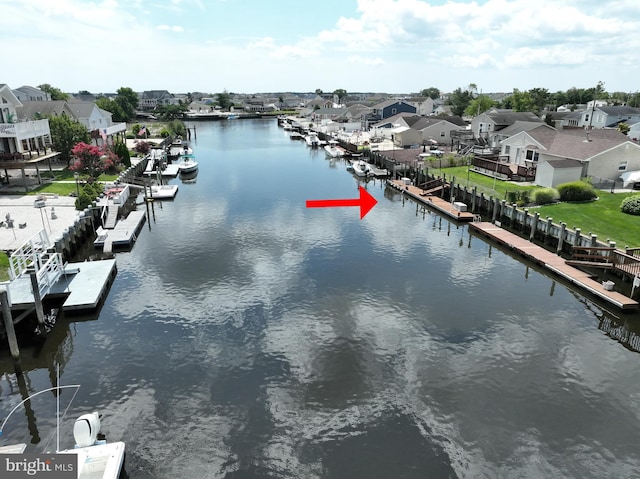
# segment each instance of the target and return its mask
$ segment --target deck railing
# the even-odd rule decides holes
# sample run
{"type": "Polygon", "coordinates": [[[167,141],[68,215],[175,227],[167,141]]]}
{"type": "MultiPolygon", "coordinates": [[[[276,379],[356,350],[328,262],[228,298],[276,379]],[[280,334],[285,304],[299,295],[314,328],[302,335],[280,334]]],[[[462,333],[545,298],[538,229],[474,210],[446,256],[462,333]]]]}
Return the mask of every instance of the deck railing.
{"type": "Polygon", "coordinates": [[[41,120],[30,121],[15,123],[0,123],[0,138],[15,138],[18,140],[50,135],[49,121],[46,118],[41,120]]]}

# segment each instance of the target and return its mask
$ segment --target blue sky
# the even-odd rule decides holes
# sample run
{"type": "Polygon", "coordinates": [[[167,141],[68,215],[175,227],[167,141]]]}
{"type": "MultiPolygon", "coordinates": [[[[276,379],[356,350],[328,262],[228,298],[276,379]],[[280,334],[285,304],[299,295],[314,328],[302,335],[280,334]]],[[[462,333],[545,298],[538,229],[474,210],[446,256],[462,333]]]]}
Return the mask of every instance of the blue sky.
{"type": "Polygon", "coordinates": [[[593,87],[602,80],[607,91],[640,91],[640,1],[612,0],[324,0],[320,1],[300,0],[0,0],[0,42],[3,46],[0,81],[12,87],[48,83],[65,91],[113,92],[123,85],[137,90],[166,89],[175,93],[194,91],[242,93],[344,89],[348,91],[410,93],[434,86],[445,92],[474,83],[482,92],[502,92],[542,87],[552,91],[593,87]]]}

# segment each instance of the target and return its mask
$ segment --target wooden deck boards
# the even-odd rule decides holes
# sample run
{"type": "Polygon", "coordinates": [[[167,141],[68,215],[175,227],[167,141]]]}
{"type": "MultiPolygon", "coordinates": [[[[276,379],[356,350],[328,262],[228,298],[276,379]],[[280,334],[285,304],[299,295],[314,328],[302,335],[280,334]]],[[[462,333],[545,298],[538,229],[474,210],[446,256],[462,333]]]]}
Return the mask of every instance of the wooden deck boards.
{"type": "Polygon", "coordinates": [[[640,306],[638,302],[618,292],[606,290],[602,284],[594,279],[591,274],[567,264],[566,260],[558,255],[519,236],[488,222],[473,222],[470,227],[517,252],[533,262],[543,266],[548,270],[562,277],[569,282],[578,286],[605,301],[623,310],[636,309],[640,306]]]}
{"type": "Polygon", "coordinates": [[[429,190],[424,190],[418,187],[412,185],[408,185],[399,180],[388,180],[388,184],[398,190],[402,191],[419,203],[434,209],[447,216],[457,221],[473,221],[475,215],[467,211],[458,211],[452,203],[432,194],[440,190],[442,187],[433,188],[429,190]]]}

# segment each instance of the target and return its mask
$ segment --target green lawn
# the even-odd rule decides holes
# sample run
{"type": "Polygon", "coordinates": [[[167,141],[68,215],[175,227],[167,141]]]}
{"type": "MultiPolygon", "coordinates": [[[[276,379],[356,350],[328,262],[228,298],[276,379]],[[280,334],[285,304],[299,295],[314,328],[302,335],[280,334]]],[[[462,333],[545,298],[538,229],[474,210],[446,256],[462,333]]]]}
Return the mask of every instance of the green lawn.
{"type": "MultiPolygon", "coordinates": [[[[615,241],[618,248],[631,247],[640,247],[640,217],[625,214],[621,212],[620,207],[622,200],[634,193],[619,193],[613,194],[608,191],[598,190],[599,199],[593,202],[581,203],[564,203],[528,208],[531,213],[539,212],[541,218],[552,217],[554,223],[559,224],[563,222],[571,229],[580,228],[583,234],[596,234],[599,240],[603,242],[607,240],[615,241]]],[[[507,199],[507,192],[531,191],[540,187],[532,186],[520,186],[506,181],[498,180],[470,171],[464,166],[439,169],[430,167],[429,174],[438,176],[443,172],[449,181],[455,175],[455,183],[472,188],[476,186],[487,195],[507,199]]]]}

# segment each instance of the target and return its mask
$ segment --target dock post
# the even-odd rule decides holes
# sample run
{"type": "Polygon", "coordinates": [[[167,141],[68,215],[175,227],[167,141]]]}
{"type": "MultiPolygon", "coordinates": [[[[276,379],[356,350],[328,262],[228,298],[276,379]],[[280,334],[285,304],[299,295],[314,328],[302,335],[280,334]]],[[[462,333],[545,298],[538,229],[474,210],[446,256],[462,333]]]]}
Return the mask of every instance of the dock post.
{"type": "Polygon", "coordinates": [[[506,209],[506,200],[501,200],[500,203],[500,211],[498,217],[499,218],[498,221],[502,222],[502,218],[506,213],[505,207],[506,209]]]}
{"type": "Polygon", "coordinates": [[[596,247],[597,245],[597,235],[593,234],[591,234],[591,245],[592,247],[596,247]]]}
{"type": "Polygon", "coordinates": [[[544,239],[545,245],[548,241],[548,239],[551,233],[551,231],[553,223],[553,218],[551,217],[547,217],[547,224],[545,230],[545,234],[544,239]]]}
{"type": "Polygon", "coordinates": [[[574,246],[580,246],[581,240],[581,231],[580,227],[575,229],[574,246]]]}
{"type": "Polygon", "coordinates": [[[20,360],[20,353],[19,349],[11,312],[11,306],[9,300],[8,292],[5,286],[0,286],[0,301],[2,308],[2,313],[11,355],[13,359],[17,373],[22,373],[22,370],[20,360]]]}
{"type": "Polygon", "coordinates": [[[532,241],[534,240],[534,237],[538,227],[539,219],[539,214],[537,211],[534,215],[533,219],[533,223],[531,228],[529,240],[532,241]]]}
{"type": "Polygon", "coordinates": [[[566,223],[562,222],[560,231],[558,239],[558,243],[556,251],[556,253],[560,253],[562,249],[564,239],[566,228],[566,223]]]}
{"type": "Polygon", "coordinates": [[[472,198],[471,200],[472,204],[471,211],[474,213],[476,213],[476,202],[477,196],[476,198],[477,192],[477,186],[474,186],[472,190],[472,198]]]}
{"type": "Polygon", "coordinates": [[[492,221],[492,223],[496,224],[495,223],[497,215],[498,205],[498,198],[494,198],[493,201],[492,221]]]}
{"type": "Polygon", "coordinates": [[[30,272],[30,277],[34,299],[39,332],[43,337],[46,333],[44,321],[44,315],[42,301],[40,294],[37,276],[37,274],[34,270],[30,272]]]}

